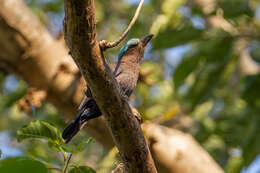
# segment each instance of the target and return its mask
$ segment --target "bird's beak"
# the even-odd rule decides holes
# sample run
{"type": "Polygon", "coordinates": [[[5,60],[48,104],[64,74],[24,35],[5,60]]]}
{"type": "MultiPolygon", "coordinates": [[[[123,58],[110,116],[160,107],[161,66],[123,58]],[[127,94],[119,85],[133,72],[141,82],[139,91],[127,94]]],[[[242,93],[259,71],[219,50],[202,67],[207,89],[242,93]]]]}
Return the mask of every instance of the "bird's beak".
{"type": "Polygon", "coordinates": [[[149,43],[153,36],[153,34],[148,34],[150,35],[145,36],[140,39],[142,43],[143,47],[144,47],[149,43]]]}

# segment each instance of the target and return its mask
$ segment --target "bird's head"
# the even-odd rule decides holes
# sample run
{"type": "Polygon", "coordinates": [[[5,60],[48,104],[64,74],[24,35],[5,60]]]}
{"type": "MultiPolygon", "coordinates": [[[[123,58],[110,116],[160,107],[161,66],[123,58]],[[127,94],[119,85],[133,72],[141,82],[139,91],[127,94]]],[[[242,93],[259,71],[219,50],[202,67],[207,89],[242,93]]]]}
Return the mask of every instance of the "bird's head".
{"type": "Polygon", "coordinates": [[[134,58],[139,62],[143,56],[145,50],[148,44],[152,38],[154,36],[151,34],[148,35],[143,37],[139,39],[137,38],[130,39],[121,49],[119,53],[118,58],[120,60],[124,57],[130,57],[134,58]]]}

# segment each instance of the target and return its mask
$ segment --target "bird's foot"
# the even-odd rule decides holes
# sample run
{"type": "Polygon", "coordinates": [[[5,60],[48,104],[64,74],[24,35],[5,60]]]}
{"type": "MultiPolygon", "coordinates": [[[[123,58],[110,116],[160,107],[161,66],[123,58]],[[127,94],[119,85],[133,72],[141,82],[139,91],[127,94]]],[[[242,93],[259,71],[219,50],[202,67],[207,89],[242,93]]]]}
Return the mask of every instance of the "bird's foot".
{"type": "Polygon", "coordinates": [[[123,98],[123,99],[128,101],[129,99],[127,95],[126,95],[124,91],[120,90],[119,95],[120,93],[121,98],[123,98]]]}
{"type": "Polygon", "coordinates": [[[140,124],[144,123],[143,122],[142,115],[141,117],[140,113],[137,111],[138,110],[133,107],[131,107],[132,112],[136,119],[139,123],[140,124]]]}

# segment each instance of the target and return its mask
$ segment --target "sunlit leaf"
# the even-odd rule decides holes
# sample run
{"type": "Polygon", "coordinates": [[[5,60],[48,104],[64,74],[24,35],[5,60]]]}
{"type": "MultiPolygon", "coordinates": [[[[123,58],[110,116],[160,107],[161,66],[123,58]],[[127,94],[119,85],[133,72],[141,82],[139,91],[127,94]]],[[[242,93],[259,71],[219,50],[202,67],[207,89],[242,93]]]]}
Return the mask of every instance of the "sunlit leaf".
{"type": "Polygon", "coordinates": [[[227,171],[225,172],[230,173],[239,173],[242,167],[243,162],[243,158],[240,156],[234,156],[236,157],[231,157],[228,161],[226,168],[227,171]]]}
{"type": "Polygon", "coordinates": [[[247,0],[221,0],[218,5],[219,5],[220,8],[224,10],[224,17],[229,18],[234,18],[238,17],[242,15],[247,15],[252,17],[254,14],[253,10],[250,8],[249,1],[247,0]],[[234,8],[235,7],[237,8],[234,8]]]}
{"type": "Polygon", "coordinates": [[[62,144],[62,147],[64,151],[71,153],[76,153],[80,152],[84,150],[88,147],[90,143],[94,141],[94,139],[93,138],[89,138],[85,140],[83,140],[78,144],[68,143],[70,144],[62,144]]]}
{"type": "Polygon", "coordinates": [[[19,142],[23,140],[28,138],[32,138],[45,139],[52,143],[61,144],[62,142],[61,134],[59,130],[56,127],[45,121],[39,120],[38,120],[30,122],[28,125],[26,125],[19,130],[17,132],[17,138],[19,142]]]}
{"type": "Polygon", "coordinates": [[[184,44],[189,43],[192,41],[200,38],[202,33],[202,30],[194,28],[195,27],[189,26],[185,26],[180,28],[175,29],[171,29],[171,28],[168,29],[163,32],[161,32],[159,36],[154,39],[153,44],[153,48],[156,49],[164,49],[184,44]]]}

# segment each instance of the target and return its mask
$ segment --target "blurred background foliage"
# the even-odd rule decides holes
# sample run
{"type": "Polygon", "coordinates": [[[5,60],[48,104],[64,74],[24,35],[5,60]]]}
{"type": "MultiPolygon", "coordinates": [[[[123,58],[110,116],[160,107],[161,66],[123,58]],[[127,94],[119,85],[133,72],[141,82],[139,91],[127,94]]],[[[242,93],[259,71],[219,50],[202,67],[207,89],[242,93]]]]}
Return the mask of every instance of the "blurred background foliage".
{"type": "MultiPolygon", "coordinates": [[[[260,80],[259,68],[260,58],[260,2],[256,0],[216,0],[214,4],[202,5],[195,0],[146,0],[139,19],[127,38],[142,36],[150,32],[156,34],[142,64],[141,77],[131,103],[137,107],[144,119],[162,123],[176,116],[187,116],[191,122],[186,130],[194,136],[200,143],[228,173],[249,172],[255,163],[260,164],[259,158],[260,150],[260,80]],[[214,17],[220,18],[219,22],[215,22],[214,17]],[[244,58],[251,62],[245,64],[244,58]]],[[[52,105],[45,103],[39,108],[31,107],[31,113],[25,113],[18,108],[17,101],[25,95],[28,86],[25,82],[11,75],[0,74],[0,81],[0,147],[3,159],[13,156],[27,156],[36,158],[59,165],[63,161],[59,154],[51,151],[45,143],[29,140],[22,143],[17,143],[15,134],[18,129],[32,120],[45,120],[54,124],[60,129],[64,129],[65,123],[63,117],[52,105]]],[[[129,23],[139,1],[135,0],[95,0],[96,12],[98,23],[98,33],[99,39],[116,40],[129,23]]],[[[55,38],[59,38],[62,32],[62,21],[64,14],[62,0],[24,0],[55,38]]],[[[73,158],[75,162],[90,165],[101,173],[109,171],[116,164],[116,150],[106,151],[97,143],[91,143],[88,150],[78,154],[73,158]]],[[[120,47],[106,51],[107,61],[113,61],[120,47]]],[[[86,135],[82,133],[78,138],[86,135]]]]}

